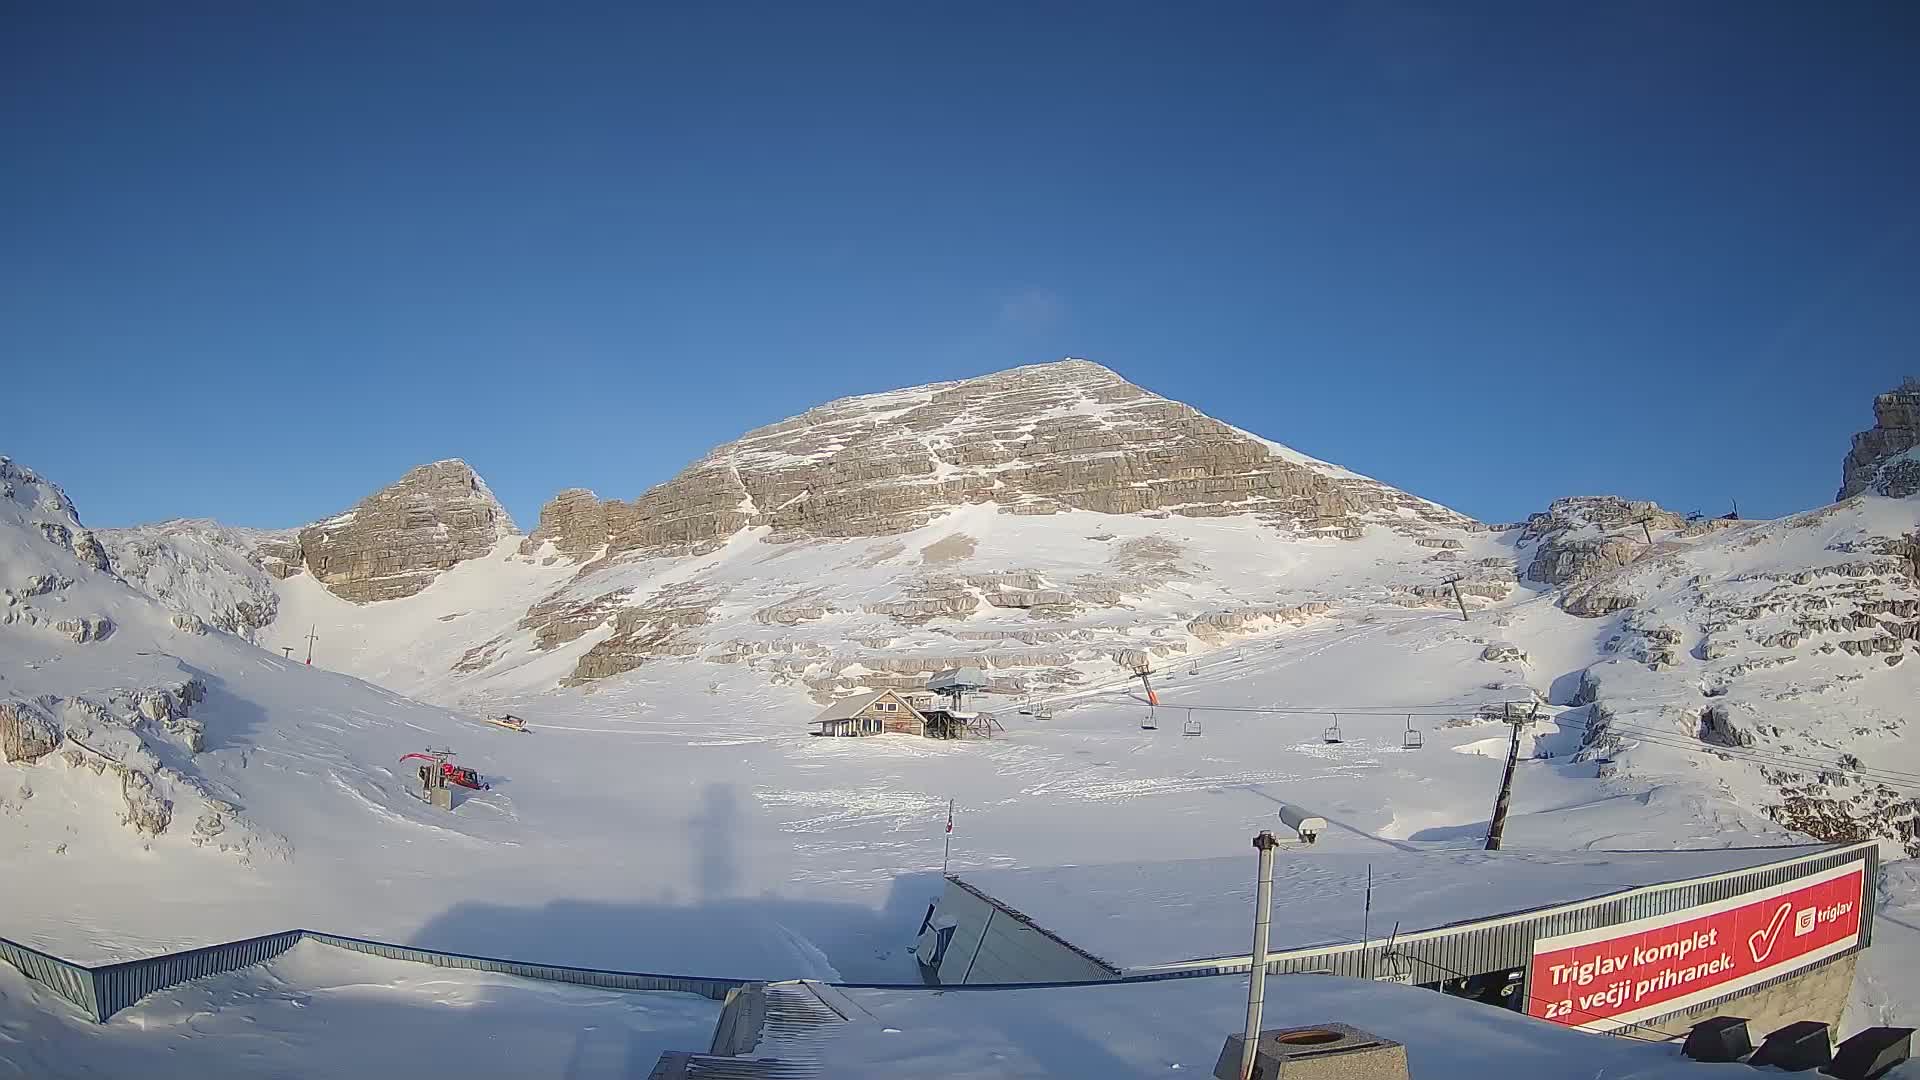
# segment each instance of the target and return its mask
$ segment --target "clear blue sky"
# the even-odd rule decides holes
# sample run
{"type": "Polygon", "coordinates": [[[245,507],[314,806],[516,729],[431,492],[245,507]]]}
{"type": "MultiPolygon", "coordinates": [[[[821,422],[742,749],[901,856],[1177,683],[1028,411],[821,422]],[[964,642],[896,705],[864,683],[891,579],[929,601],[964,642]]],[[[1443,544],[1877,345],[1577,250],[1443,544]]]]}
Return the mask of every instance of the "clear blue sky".
{"type": "Polygon", "coordinates": [[[1616,492],[1690,509],[1776,515],[1830,500],[1850,434],[1870,422],[1870,398],[1920,367],[1920,4],[1801,2],[1134,3],[519,5],[194,4],[191,17],[136,3],[4,3],[0,18],[0,449],[62,482],[97,526],[190,515],[261,526],[299,524],[344,507],[422,461],[457,455],[473,462],[527,528],[548,495],[570,485],[630,498],[721,441],[829,398],[1077,355],[1239,425],[1492,521],[1518,518],[1562,494],[1616,492]],[[444,14],[373,15],[383,5],[444,14]]]}

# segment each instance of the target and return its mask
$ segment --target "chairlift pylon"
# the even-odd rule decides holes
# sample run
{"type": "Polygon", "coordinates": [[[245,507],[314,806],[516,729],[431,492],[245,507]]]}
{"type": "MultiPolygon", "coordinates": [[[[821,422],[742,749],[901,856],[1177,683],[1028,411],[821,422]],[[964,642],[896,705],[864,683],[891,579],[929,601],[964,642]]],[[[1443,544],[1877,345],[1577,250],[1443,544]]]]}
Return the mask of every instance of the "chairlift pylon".
{"type": "Polygon", "coordinates": [[[1423,748],[1423,735],[1421,731],[1413,727],[1411,713],[1407,717],[1407,728],[1403,736],[1403,749],[1410,750],[1423,748]]]}
{"type": "Polygon", "coordinates": [[[1333,715],[1333,723],[1323,731],[1323,742],[1330,744],[1339,744],[1344,741],[1342,732],[1340,727],[1338,714],[1333,715]]]}
{"type": "Polygon", "coordinates": [[[1183,735],[1189,737],[1200,736],[1202,732],[1201,722],[1194,714],[1194,710],[1188,708],[1187,717],[1183,729],[1183,735]]]}

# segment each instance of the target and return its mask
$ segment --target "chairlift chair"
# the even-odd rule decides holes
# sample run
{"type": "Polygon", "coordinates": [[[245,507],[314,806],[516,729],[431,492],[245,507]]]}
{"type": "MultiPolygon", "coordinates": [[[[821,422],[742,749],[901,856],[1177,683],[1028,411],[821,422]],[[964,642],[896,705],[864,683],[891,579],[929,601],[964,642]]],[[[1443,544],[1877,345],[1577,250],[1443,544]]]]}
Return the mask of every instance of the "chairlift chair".
{"type": "Polygon", "coordinates": [[[1407,728],[1403,736],[1403,749],[1408,750],[1421,749],[1423,745],[1423,735],[1421,731],[1413,727],[1410,714],[1407,718],[1407,728]]]}
{"type": "Polygon", "coordinates": [[[1150,705],[1140,723],[1141,730],[1157,730],[1157,725],[1154,706],[1150,705]]]}
{"type": "Polygon", "coordinates": [[[1339,722],[1338,714],[1336,713],[1332,724],[1323,731],[1323,742],[1330,744],[1339,744],[1344,741],[1339,722]]]}
{"type": "Polygon", "coordinates": [[[1201,721],[1196,718],[1192,709],[1187,709],[1187,717],[1183,729],[1183,735],[1191,737],[1202,735],[1201,721]]]}
{"type": "Polygon", "coordinates": [[[1197,658],[1190,661],[1190,664],[1188,674],[1191,676],[1198,675],[1200,671],[1197,658]]]}
{"type": "Polygon", "coordinates": [[[1035,705],[1033,714],[1036,720],[1046,721],[1053,719],[1053,712],[1051,706],[1046,704],[1035,705]]]}

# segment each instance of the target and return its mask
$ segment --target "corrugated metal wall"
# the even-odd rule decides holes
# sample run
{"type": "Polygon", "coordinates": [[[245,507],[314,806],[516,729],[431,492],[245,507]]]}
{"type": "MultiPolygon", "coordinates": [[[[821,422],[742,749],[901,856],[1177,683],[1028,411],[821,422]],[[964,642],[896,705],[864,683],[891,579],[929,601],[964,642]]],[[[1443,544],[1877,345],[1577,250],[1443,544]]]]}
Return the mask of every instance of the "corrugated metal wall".
{"type": "Polygon", "coordinates": [[[98,1006],[94,990],[93,972],[88,968],[0,937],[0,957],[18,969],[29,978],[43,983],[61,997],[73,1003],[90,1017],[98,1017],[98,1006]]]}
{"type": "Polygon", "coordinates": [[[575,968],[423,949],[304,930],[289,931],[92,968],[61,959],[5,939],[0,939],[0,958],[45,984],[99,1023],[150,994],[194,979],[241,969],[271,960],[306,939],[357,952],[442,967],[489,971],[537,980],[625,990],[682,992],[724,1001],[727,991],[746,984],[748,980],[575,968]]]}
{"type": "Polygon", "coordinates": [[[750,980],[617,971],[534,964],[519,961],[423,949],[311,931],[303,931],[307,938],[340,948],[396,959],[445,967],[495,972],[532,979],[622,990],[682,992],[724,1001],[728,991],[747,984],[750,980]]]}
{"type": "Polygon", "coordinates": [[[236,970],[272,959],[298,943],[305,932],[294,930],[90,969],[98,1003],[95,1018],[103,1022],[116,1012],[153,992],[197,978],[236,970]]]}

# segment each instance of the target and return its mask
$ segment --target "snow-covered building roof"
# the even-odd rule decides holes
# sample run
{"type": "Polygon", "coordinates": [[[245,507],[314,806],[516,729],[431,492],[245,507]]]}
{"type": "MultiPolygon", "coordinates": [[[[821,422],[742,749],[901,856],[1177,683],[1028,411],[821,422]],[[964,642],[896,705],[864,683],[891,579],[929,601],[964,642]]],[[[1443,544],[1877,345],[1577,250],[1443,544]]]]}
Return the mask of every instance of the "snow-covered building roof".
{"type": "MultiPolygon", "coordinates": [[[[1210,1076],[1226,1036],[1245,1025],[1246,979],[1222,976],[1148,982],[990,990],[832,987],[810,981],[767,985],[759,1002],[735,1000],[723,1014],[715,1051],[741,1054],[721,1061],[703,1054],[677,1075],[668,1062],[654,1076],[937,1076],[951,1078],[1210,1076]]],[[[1622,1080],[1704,1080],[1724,1067],[1689,1062],[1675,1045],[1586,1034],[1469,1001],[1409,987],[1328,976],[1279,976],[1267,982],[1263,1030],[1341,1022],[1404,1044],[1418,1080],[1476,1080],[1491,1070],[1530,1080],[1590,1080],[1597,1075],[1622,1080]]]]}
{"type": "MultiPolygon", "coordinates": [[[[1769,865],[1833,850],[1828,844],[1803,846],[1647,852],[1406,851],[1322,852],[1306,847],[1282,848],[1276,859],[1270,948],[1276,952],[1358,942],[1364,934],[1381,939],[1397,928],[1401,935],[1599,897],[1634,889],[1769,865]],[[1372,880],[1371,913],[1366,913],[1368,875],[1372,880]]],[[[1248,953],[1257,863],[1251,851],[1244,857],[1015,869],[972,870],[955,876],[962,887],[1122,974],[1202,959],[1243,956],[1248,953]]]]}
{"type": "Polygon", "coordinates": [[[906,711],[918,713],[905,698],[893,690],[882,690],[837,701],[815,716],[810,723],[818,723],[853,719],[861,715],[868,707],[885,698],[891,698],[898,701],[906,711]]]}

